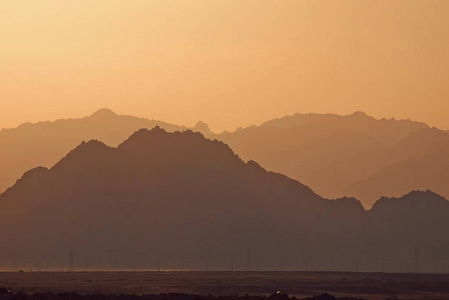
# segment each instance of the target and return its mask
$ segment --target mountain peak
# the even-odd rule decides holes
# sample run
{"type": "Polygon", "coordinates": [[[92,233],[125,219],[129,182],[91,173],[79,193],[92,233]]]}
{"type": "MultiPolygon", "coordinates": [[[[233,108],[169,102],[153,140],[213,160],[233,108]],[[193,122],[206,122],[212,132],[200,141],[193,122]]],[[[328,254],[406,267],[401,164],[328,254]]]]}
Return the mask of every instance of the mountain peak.
{"type": "Polygon", "coordinates": [[[368,116],[365,112],[361,111],[357,111],[352,114],[351,115],[351,116],[358,117],[366,117],[368,116]]]}
{"type": "Polygon", "coordinates": [[[403,196],[404,198],[408,198],[412,199],[417,198],[424,198],[431,199],[429,198],[440,200],[445,200],[447,201],[444,197],[428,189],[424,191],[418,190],[414,190],[403,196]]]}
{"type": "Polygon", "coordinates": [[[211,131],[208,125],[205,123],[201,121],[198,121],[193,128],[193,130],[201,133],[206,134],[211,133],[211,131]]]}
{"type": "Polygon", "coordinates": [[[100,153],[105,149],[111,148],[102,142],[97,140],[91,140],[87,142],[85,141],[84,141],[79,145],[67,154],[67,156],[72,156],[75,154],[82,153],[80,154],[85,155],[85,153],[100,153]]]}
{"type": "Polygon", "coordinates": [[[101,108],[92,114],[91,117],[95,117],[104,118],[117,116],[117,114],[110,109],[108,108],[101,108]]]}
{"type": "Polygon", "coordinates": [[[439,207],[439,205],[443,205],[447,206],[449,203],[444,197],[437,194],[430,190],[422,191],[418,190],[414,190],[399,198],[394,197],[390,198],[386,197],[381,197],[373,206],[371,210],[373,211],[385,209],[391,209],[392,207],[399,208],[403,210],[409,209],[411,205],[416,208],[417,206],[422,210],[430,209],[434,206],[439,207]]]}
{"type": "Polygon", "coordinates": [[[124,145],[137,143],[138,144],[139,144],[148,140],[149,138],[157,136],[165,136],[167,133],[164,129],[159,126],[156,126],[150,130],[146,128],[144,128],[140,129],[135,132],[126,140],[123,143],[118,146],[121,147],[124,145]]]}
{"type": "Polygon", "coordinates": [[[172,133],[166,131],[162,128],[156,125],[152,130],[145,129],[141,129],[132,134],[128,139],[118,146],[119,149],[133,149],[139,152],[146,151],[149,149],[163,148],[169,144],[180,143],[184,145],[188,145],[193,143],[197,143],[200,141],[207,141],[204,137],[200,132],[194,132],[190,130],[187,130],[183,132],[179,132],[179,131],[172,133]]]}
{"type": "Polygon", "coordinates": [[[108,146],[100,141],[96,140],[91,140],[87,142],[83,141],[82,143],[72,150],[51,169],[58,169],[68,164],[71,167],[77,167],[81,168],[86,167],[87,164],[93,164],[93,162],[105,157],[109,150],[114,149],[108,146]]]}

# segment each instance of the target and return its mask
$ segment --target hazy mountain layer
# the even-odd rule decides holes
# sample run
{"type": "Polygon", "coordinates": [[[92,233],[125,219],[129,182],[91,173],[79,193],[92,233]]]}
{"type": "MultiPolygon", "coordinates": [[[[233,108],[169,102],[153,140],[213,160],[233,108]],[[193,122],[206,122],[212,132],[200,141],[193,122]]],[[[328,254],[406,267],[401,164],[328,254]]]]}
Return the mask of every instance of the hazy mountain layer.
{"type": "Polygon", "coordinates": [[[393,196],[402,195],[413,189],[425,190],[429,189],[445,196],[449,195],[449,147],[449,136],[443,131],[433,128],[419,130],[402,139],[396,144],[380,152],[373,157],[373,161],[384,167],[366,177],[352,184],[343,191],[346,193],[364,199],[366,203],[371,204],[382,195],[387,196],[393,196]]]}
{"type": "Polygon", "coordinates": [[[150,131],[144,129],[137,132],[115,149],[97,141],[91,141],[81,144],[50,169],[38,168],[27,172],[15,185],[0,196],[0,228],[9,243],[1,244],[4,252],[0,257],[32,257],[36,262],[41,260],[48,263],[64,248],[72,247],[82,249],[83,260],[94,261],[104,266],[110,266],[103,259],[105,254],[117,252],[122,257],[144,257],[150,259],[165,255],[198,259],[219,249],[228,261],[236,247],[244,250],[252,244],[252,238],[257,244],[269,239],[279,243],[286,226],[296,223],[298,214],[314,216],[321,211],[328,201],[315,194],[307,187],[282,175],[267,172],[254,162],[245,163],[236,156],[229,147],[220,142],[207,140],[200,134],[191,132],[169,134],[161,129],[157,128],[150,131]],[[285,220],[282,224],[276,220],[285,220]]]}
{"type": "Polygon", "coordinates": [[[348,116],[309,114],[299,114],[270,121],[258,126],[254,126],[239,130],[233,133],[210,136],[225,141],[242,159],[253,159],[259,162],[264,168],[285,174],[306,184],[319,194],[329,198],[336,198],[344,196],[356,196],[368,209],[380,196],[399,196],[415,189],[425,190],[430,189],[449,197],[448,181],[449,149],[449,135],[439,129],[431,128],[425,124],[408,120],[383,119],[378,120],[359,112],[348,116]]]}
{"type": "MultiPolygon", "coordinates": [[[[287,175],[311,187],[315,192],[328,198],[337,198],[345,196],[355,196],[368,208],[381,196],[400,196],[414,189],[424,190],[429,189],[449,197],[448,181],[449,149],[449,134],[434,128],[430,129],[426,124],[407,120],[384,119],[378,120],[359,112],[348,116],[341,116],[330,114],[299,114],[269,121],[259,126],[253,126],[230,133],[214,134],[205,123],[200,122],[191,130],[201,132],[207,137],[224,141],[245,161],[255,160],[264,168],[287,175]]],[[[0,176],[0,191],[12,185],[25,171],[40,165],[48,167],[56,163],[58,159],[83,140],[98,139],[110,146],[116,146],[133,132],[141,128],[152,128],[157,125],[169,131],[183,130],[187,128],[160,122],[128,116],[120,116],[107,109],[103,109],[86,118],[22,125],[15,129],[1,130],[0,135],[0,166],[3,170],[0,176]]]]}
{"type": "Polygon", "coordinates": [[[40,167],[25,173],[17,183],[0,196],[0,267],[7,268],[11,266],[26,268],[37,267],[53,269],[62,267],[82,269],[87,265],[95,269],[133,268],[136,264],[139,268],[238,269],[253,269],[277,270],[281,268],[325,270],[406,271],[412,267],[419,271],[429,271],[438,263],[438,270],[449,270],[448,261],[449,201],[431,192],[413,192],[399,199],[383,198],[367,213],[358,201],[352,198],[333,200],[323,199],[306,186],[283,175],[266,171],[253,161],[245,163],[224,143],[205,139],[201,134],[189,131],[169,133],[159,128],[151,130],[140,129],[115,149],[97,141],[84,142],[69,153],[50,169],[40,167]]]}
{"type": "Polygon", "coordinates": [[[0,131],[0,170],[0,193],[13,184],[25,171],[38,166],[52,166],[64,155],[84,140],[98,139],[111,146],[116,146],[138,129],[159,126],[169,131],[185,130],[185,127],[173,125],[158,121],[122,115],[117,115],[109,109],[101,109],[88,117],[77,119],[66,119],[53,122],[27,123],[12,129],[4,129],[0,131]]]}

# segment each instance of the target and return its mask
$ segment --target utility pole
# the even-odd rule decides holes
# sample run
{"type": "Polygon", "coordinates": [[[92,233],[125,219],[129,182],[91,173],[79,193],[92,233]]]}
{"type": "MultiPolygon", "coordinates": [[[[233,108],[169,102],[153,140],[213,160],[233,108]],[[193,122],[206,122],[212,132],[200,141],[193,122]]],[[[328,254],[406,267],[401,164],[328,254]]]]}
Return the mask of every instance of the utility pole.
{"type": "Polygon", "coordinates": [[[311,259],[311,270],[313,273],[314,269],[314,258],[312,254],[311,259]]]}
{"type": "Polygon", "coordinates": [[[333,272],[333,259],[334,258],[330,257],[330,271],[333,272]]]}
{"type": "Polygon", "coordinates": [[[234,260],[232,255],[231,258],[231,271],[234,271],[234,260]]]}
{"type": "Polygon", "coordinates": [[[73,247],[71,247],[69,251],[69,271],[71,271],[71,273],[74,269],[74,254],[73,247]]]}
{"type": "Polygon", "coordinates": [[[250,257],[250,249],[248,246],[247,251],[247,271],[250,271],[251,262],[250,257]]]}

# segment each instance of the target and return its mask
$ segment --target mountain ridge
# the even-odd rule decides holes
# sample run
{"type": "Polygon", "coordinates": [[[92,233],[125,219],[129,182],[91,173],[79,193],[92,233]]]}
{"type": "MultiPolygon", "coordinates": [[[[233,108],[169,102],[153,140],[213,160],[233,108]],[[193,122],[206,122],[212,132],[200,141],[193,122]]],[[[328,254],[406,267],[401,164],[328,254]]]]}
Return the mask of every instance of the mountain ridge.
{"type": "MultiPolygon", "coordinates": [[[[75,247],[78,261],[91,261],[94,268],[106,268],[113,254],[124,267],[134,264],[131,257],[147,268],[155,268],[155,258],[172,257],[168,266],[174,267],[181,259],[190,263],[193,269],[200,269],[206,260],[213,262],[218,269],[226,269],[232,256],[236,268],[242,270],[248,265],[247,252],[251,249],[250,265],[254,264],[255,256],[261,269],[276,270],[280,259],[300,270],[303,266],[313,254],[316,268],[325,268],[332,254],[335,270],[351,270],[357,256],[361,267],[374,272],[379,269],[369,261],[402,261],[391,270],[400,271],[406,266],[416,244],[421,248],[438,247],[442,254],[448,245],[443,237],[449,229],[449,201],[430,192],[416,193],[404,197],[418,197],[439,212],[432,219],[405,214],[392,219],[390,205],[395,199],[381,200],[388,205],[377,205],[367,212],[357,199],[347,197],[334,200],[325,199],[303,184],[284,175],[264,170],[257,162],[241,160],[229,146],[220,141],[207,139],[202,134],[190,131],[170,133],[160,128],[138,130],[115,149],[95,140],[81,143],[50,169],[38,168],[26,172],[17,183],[0,196],[0,235],[7,239],[0,248],[0,268],[13,258],[28,266],[38,260],[52,269],[75,247]],[[419,220],[423,229],[417,231],[411,220],[419,220]],[[385,233],[384,226],[397,226],[390,235],[385,233]],[[433,198],[446,205],[433,205],[433,198]],[[367,249],[374,242],[380,246],[367,249]]],[[[435,259],[426,254],[426,260],[421,263],[423,270],[431,267],[435,259]]]]}
{"type": "MultiPolygon", "coordinates": [[[[444,154],[446,150],[446,134],[421,122],[391,119],[377,119],[362,112],[356,112],[345,116],[333,114],[296,114],[264,122],[260,125],[237,129],[233,132],[213,133],[205,123],[200,121],[191,130],[202,133],[205,137],[226,142],[244,161],[255,160],[265,169],[286,175],[311,187],[317,192],[327,198],[340,198],[346,196],[353,196],[360,200],[367,209],[381,196],[400,196],[414,189],[431,189],[449,197],[449,191],[443,182],[447,179],[442,168],[449,164],[444,154]],[[403,180],[400,178],[407,178],[414,168],[419,176],[403,180]],[[401,182],[401,188],[392,188],[388,182],[401,182]],[[433,153],[434,159],[429,157],[429,153],[433,153]],[[378,176],[389,178],[384,180],[378,176]]],[[[26,171],[38,165],[49,167],[83,140],[98,139],[111,146],[117,146],[138,129],[158,126],[171,132],[188,130],[187,127],[168,124],[163,122],[117,114],[105,107],[84,118],[25,124],[16,129],[0,131],[0,166],[4,171],[0,176],[0,190],[4,190],[26,171]]]]}

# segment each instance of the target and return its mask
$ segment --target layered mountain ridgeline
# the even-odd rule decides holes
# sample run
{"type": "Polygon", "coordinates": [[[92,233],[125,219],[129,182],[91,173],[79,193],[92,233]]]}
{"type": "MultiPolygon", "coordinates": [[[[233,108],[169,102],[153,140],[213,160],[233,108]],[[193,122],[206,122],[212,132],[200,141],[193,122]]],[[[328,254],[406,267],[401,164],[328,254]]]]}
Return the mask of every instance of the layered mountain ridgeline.
{"type": "Polygon", "coordinates": [[[319,270],[406,271],[413,267],[420,271],[431,271],[437,261],[439,270],[449,270],[448,257],[449,202],[432,192],[414,192],[400,199],[382,199],[367,213],[355,198],[328,200],[319,196],[306,186],[283,175],[266,171],[253,161],[245,163],[224,143],[205,139],[201,134],[189,131],[169,133],[158,127],[152,130],[143,129],[136,132],[115,149],[97,141],[83,142],[50,169],[36,168],[24,174],[20,180],[0,196],[0,267],[9,269],[12,265],[25,268],[38,267],[51,269],[64,267],[102,269],[154,269],[158,268],[209,270],[289,270],[319,270]],[[439,212],[429,218],[431,211],[439,212]]]}
{"type": "Polygon", "coordinates": [[[26,171],[37,166],[52,166],[64,155],[79,144],[83,140],[98,139],[111,146],[116,146],[138,129],[159,126],[170,132],[180,130],[185,130],[185,127],[169,124],[164,122],[123,115],[118,115],[108,109],[101,109],[90,116],[78,119],[65,119],[52,122],[42,122],[34,124],[26,123],[16,128],[10,129],[1,129],[0,134],[0,174],[0,193],[10,186],[26,171]]]}
{"type": "Polygon", "coordinates": [[[379,120],[359,112],[346,116],[327,114],[298,114],[270,121],[258,126],[253,126],[230,133],[207,136],[224,141],[243,159],[252,159],[258,161],[264,168],[285,174],[306,184],[325,197],[334,198],[345,196],[355,196],[369,209],[374,202],[382,196],[400,196],[414,189],[432,189],[445,196],[449,196],[448,182],[449,148],[449,135],[442,131],[421,123],[408,120],[382,119],[379,120]]]}
{"type": "MultiPolygon", "coordinates": [[[[214,134],[205,123],[199,122],[191,130],[202,133],[207,137],[224,141],[245,161],[255,160],[264,168],[287,175],[311,187],[318,193],[328,198],[337,198],[345,196],[353,196],[360,200],[366,208],[370,208],[374,202],[382,196],[400,196],[414,189],[424,190],[430,189],[444,196],[449,196],[448,179],[449,153],[448,149],[449,137],[447,133],[418,122],[406,120],[384,119],[378,120],[359,112],[346,116],[327,114],[299,114],[269,121],[259,126],[241,128],[232,133],[226,132],[214,134]]],[[[168,131],[184,130],[187,128],[160,122],[128,116],[120,116],[107,109],[103,109],[86,118],[31,124],[25,124],[15,129],[1,130],[0,135],[0,166],[3,170],[0,176],[0,192],[12,185],[25,171],[40,165],[49,167],[82,140],[98,139],[110,146],[116,146],[133,132],[141,128],[152,128],[157,125],[168,131]]]]}
{"type": "Polygon", "coordinates": [[[344,191],[347,194],[353,195],[361,199],[365,199],[366,203],[370,204],[380,197],[381,193],[391,196],[398,195],[402,195],[412,189],[417,189],[422,190],[429,189],[445,196],[449,195],[449,151],[449,135],[439,129],[433,128],[419,130],[402,139],[396,144],[378,153],[373,159],[378,165],[383,167],[364,178],[348,186],[344,191]]]}
{"type": "MultiPolygon", "coordinates": [[[[5,257],[12,259],[22,251],[24,257],[32,256],[36,260],[54,259],[56,255],[68,253],[62,248],[75,247],[82,261],[99,262],[98,266],[109,267],[113,254],[128,259],[127,266],[137,257],[148,259],[145,263],[154,266],[155,259],[160,256],[201,258],[208,254],[223,258],[228,263],[235,251],[272,240],[275,245],[281,243],[286,227],[293,227],[298,213],[314,215],[323,210],[328,201],[315,194],[307,187],[282,175],[267,172],[254,162],[243,163],[223,142],[206,140],[201,134],[189,131],[169,134],[158,127],[150,131],[144,129],[137,132],[115,149],[97,141],[83,143],[72,151],[51,169],[39,168],[26,173],[14,186],[1,195],[0,230],[8,242],[1,246],[5,257]]],[[[265,249],[263,255],[269,256],[269,249],[265,249]]]]}

